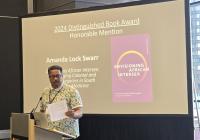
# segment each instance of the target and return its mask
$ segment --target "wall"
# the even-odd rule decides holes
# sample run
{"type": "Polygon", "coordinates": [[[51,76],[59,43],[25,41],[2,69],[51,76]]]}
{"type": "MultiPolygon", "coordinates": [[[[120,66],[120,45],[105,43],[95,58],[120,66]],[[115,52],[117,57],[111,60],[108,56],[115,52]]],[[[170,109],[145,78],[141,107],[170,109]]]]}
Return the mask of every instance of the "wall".
{"type": "MultiPolygon", "coordinates": [[[[10,120],[11,112],[21,112],[21,107],[22,97],[20,73],[21,69],[20,68],[20,46],[20,27],[20,20],[19,18],[7,17],[0,17],[0,39],[1,37],[0,44],[0,50],[1,48],[0,55],[0,65],[1,63],[0,72],[1,76],[0,81],[0,91],[1,95],[0,100],[0,110],[1,114],[0,121],[0,130],[6,130],[10,128],[10,120]]],[[[2,137],[0,131],[0,138],[2,137]]]]}
{"type": "Polygon", "coordinates": [[[0,3],[0,16],[16,16],[23,15],[27,14],[27,0],[1,0],[0,3]]]}
{"type": "Polygon", "coordinates": [[[0,119],[0,139],[9,137],[9,133],[8,129],[10,128],[10,118],[11,112],[21,112],[22,93],[21,86],[21,80],[20,71],[21,73],[20,64],[21,66],[20,56],[21,52],[20,51],[20,19],[16,17],[18,16],[27,14],[27,1],[25,0],[4,0],[0,2],[0,45],[0,61],[1,65],[0,70],[1,75],[0,86],[1,91],[0,104],[0,110],[1,114],[0,119]]]}

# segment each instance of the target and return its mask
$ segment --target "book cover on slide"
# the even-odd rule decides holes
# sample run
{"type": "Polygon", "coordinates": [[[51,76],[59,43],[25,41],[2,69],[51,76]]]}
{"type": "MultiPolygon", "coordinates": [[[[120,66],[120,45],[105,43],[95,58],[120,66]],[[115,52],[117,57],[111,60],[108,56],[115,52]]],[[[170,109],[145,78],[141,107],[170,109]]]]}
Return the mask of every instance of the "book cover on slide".
{"type": "Polygon", "coordinates": [[[151,67],[150,44],[150,36],[147,34],[138,34],[138,35],[116,36],[111,38],[111,49],[112,73],[112,101],[115,102],[148,102],[152,101],[152,71],[151,67]]]}

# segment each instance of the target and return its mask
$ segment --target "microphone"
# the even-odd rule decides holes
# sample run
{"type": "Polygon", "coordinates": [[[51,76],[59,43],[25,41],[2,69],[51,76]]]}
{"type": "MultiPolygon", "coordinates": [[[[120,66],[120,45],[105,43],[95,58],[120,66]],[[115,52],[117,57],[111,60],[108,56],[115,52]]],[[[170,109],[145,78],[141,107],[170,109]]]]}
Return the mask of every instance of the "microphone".
{"type": "Polygon", "coordinates": [[[39,104],[42,99],[42,97],[40,97],[36,106],[36,107],[33,108],[30,113],[31,118],[34,119],[34,117],[33,112],[34,114],[39,104]]]}

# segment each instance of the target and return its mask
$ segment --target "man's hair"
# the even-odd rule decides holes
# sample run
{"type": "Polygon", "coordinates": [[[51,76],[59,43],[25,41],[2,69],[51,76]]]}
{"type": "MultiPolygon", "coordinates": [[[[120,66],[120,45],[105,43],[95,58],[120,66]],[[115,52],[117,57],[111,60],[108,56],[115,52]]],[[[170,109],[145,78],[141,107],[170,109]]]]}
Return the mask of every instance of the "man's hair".
{"type": "Polygon", "coordinates": [[[50,66],[48,69],[48,74],[50,74],[50,71],[53,70],[60,70],[61,74],[62,72],[62,67],[57,65],[52,65],[54,66],[50,66]]]}

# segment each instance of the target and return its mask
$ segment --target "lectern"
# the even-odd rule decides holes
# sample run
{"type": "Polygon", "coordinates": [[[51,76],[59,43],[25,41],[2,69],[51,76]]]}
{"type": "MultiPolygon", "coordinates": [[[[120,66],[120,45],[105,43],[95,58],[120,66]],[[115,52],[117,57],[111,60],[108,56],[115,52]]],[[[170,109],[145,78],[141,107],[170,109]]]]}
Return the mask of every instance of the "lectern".
{"type": "Polygon", "coordinates": [[[35,140],[34,125],[34,120],[30,118],[30,114],[20,113],[13,113],[12,112],[10,121],[11,135],[11,139],[13,140],[17,139],[18,140],[35,140]]]}
{"type": "Polygon", "coordinates": [[[43,128],[39,126],[35,126],[35,140],[66,140],[73,139],[76,137],[71,135],[70,135],[59,131],[46,129],[47,128],[43,128]]]}
{"type": "Polygon", "coordinates": [[[20,113],[12,113],[11,116],[11,127],[10,125],[11,131],[11,140],[55,140],[72,139],[76,137],[56,130],[49,130],[48,128],[44,128],[40,126],[34,125],[34,121],[35,120],[31,119],[30,114],[20,113]]]}

